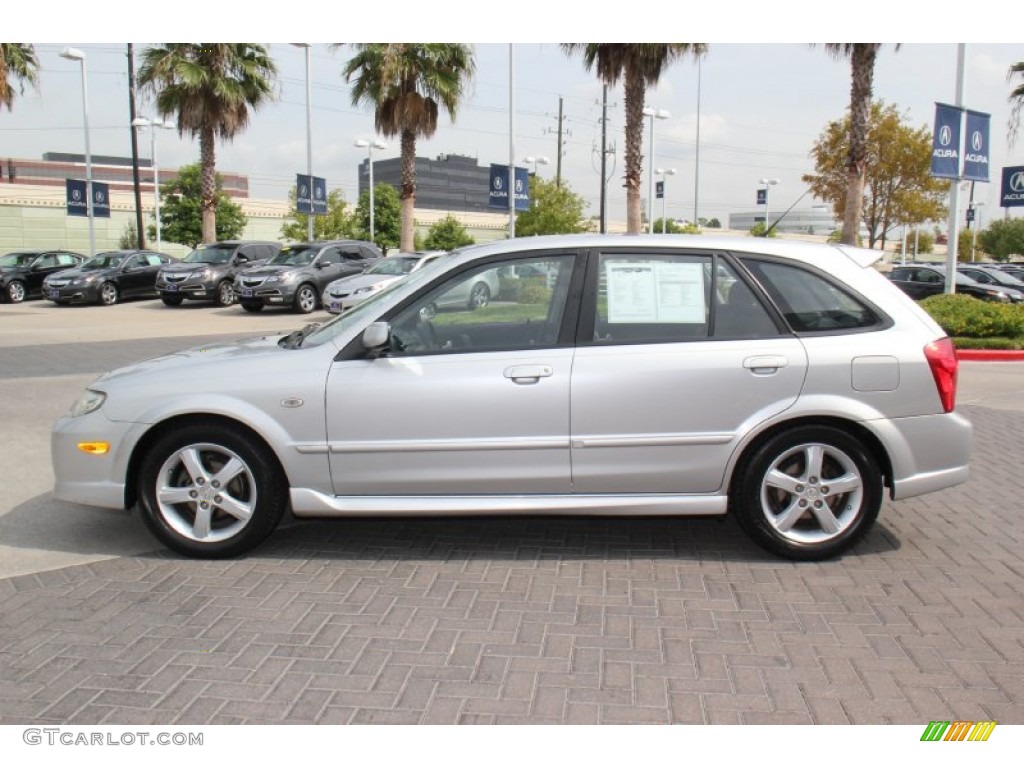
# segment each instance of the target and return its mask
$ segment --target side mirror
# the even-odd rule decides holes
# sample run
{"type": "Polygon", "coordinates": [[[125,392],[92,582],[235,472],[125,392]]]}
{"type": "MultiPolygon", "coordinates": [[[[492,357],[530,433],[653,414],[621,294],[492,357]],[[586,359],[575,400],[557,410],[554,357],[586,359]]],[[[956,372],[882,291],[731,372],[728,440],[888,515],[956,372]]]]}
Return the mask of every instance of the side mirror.
{"type": "Polygon", "coordinates": [[[390,324],[383,321],[370,323],[364,330],[362,336],[362,345],[368,350],[379,350],[387,344],[390,338],[390,324]]]}
{"type": "Polygon", "coordinates": [[[249,258],[246,255],[240,254],[235,257],[235,264],[244,264],[249,262],[249,258]]]}

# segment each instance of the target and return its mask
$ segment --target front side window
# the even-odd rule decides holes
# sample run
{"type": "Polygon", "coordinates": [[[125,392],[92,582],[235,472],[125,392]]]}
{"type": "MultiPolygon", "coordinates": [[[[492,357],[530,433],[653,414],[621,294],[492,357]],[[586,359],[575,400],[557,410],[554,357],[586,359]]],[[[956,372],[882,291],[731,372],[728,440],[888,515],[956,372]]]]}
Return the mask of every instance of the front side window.
{"type": "Polygon", "coordinates": [[[797,332],[823,332],[875,327],[883,321],[880,315],[868,305],[824,277],[806,268],[755,259],[744,259],[743,263],[758,280],[775,303],[793,330],[797,332]]]}
{"type": "Polygon", "coordinates": [[[557,343],[574,261],[570,255],[556,255],[502,262],[493,262],[464,271],[426,293],[399,312],[391,321],[392,333],[391,354],[402,355],[492,351],[551,346],[557,343]],[[528,277],[519,277],[515,266],[527,265],[537,270],[528,277]]]}
{"type": "Polygon", "coordinates": [[[312,261],[316,253],[316,249],[308,247],[295,247],[297,248],[285,247],[277,255],[268,262],[268,265],[279,266],[277,265],[290,266],[308,266],[312,261]]]}

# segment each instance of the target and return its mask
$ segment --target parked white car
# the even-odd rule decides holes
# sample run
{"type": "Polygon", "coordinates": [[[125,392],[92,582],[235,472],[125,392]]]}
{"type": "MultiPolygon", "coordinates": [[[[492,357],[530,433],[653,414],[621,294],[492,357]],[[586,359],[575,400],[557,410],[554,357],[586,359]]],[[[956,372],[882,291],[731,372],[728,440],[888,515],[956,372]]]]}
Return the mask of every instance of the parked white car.
{"type": "Polygon", "coordinates": [[[845,553],[871,529],[883,502],[937,491],[967,480],[972,426],[955,409],[957,360],[952,343],[926,313],[871,266],[880,253],[843,246],[748,238],[583,235],[516,239],[472,247],[438,258],[330,321],[283,336],[204,346],[114,370],[93,382],[52,432],[56,498],[103,507],[140,509],[145,522],[164,545],[189,556],[226,558],[263,542],[289,507],[296,516],[506,514],[733,515],[758,545],[787,558],[812,561],[845,553]],[[475,286],[500,286],[501,300],[470,308],[475,286]]]}
{"type": "Polygon", "coordinates": [[[403,253],[385,257],[361,274],[336,280],[327,285],[322,296],[321,304],[330,314],[338,314],[360,303],[393,282],[418,269],[446,252],[444,250],[431,252],[403,253]]]}

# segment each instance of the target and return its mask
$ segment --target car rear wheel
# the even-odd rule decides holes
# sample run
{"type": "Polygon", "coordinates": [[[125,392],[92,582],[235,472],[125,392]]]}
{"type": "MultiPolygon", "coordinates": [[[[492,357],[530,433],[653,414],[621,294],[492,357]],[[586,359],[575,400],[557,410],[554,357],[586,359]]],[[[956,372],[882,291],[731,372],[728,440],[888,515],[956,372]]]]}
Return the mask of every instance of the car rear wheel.
{"type": "Polygon", "coordinates": [[[143,458],[139,475],[139,495],[144,520],[156,537],[170,549],[187,556],[211,558],[232,557],[255,547],[274,530],[287,507],[288,497],[287,479],[269,449],[242,429],[229,425],[204,425],[194,424],[168,433],[156,441],[143,458]]]}
{"type": "Polygon", "coordinates": [[[108,306],[117,304],[119,300],[119,292],[117,286],[112,283],[108,282],[100,286],[99,295],[101,304],[108,306]]]}
{"type": "Polygon", "coordinates": [[[176,306],[180,306],[184,301],[183,297],[177,296],[172,296],[162,295],[161,298],[162,302],[167,306],[175,307],[176,306]]]}
{"type": "Polygon", "coordinates": [[[26,297],[26,288],[24,283],[15,279],[7,286],[6,293],[8,300],[12,303],[20,303],[24,301],[26,297]]]}
{"type": "Polygon", "coordinates": [[[303,284],[297,289],[293,303],[294,311],[304,314],[310,313],[316,309],[317,305],[317,297],[316,292],[312,286],[308,284],[303,284]]]}
{"type": "Polygon", "coordinates": [[[836,556],[847,550],[864,536],[876,520],[882,500],[882,477],[875,459],[860,441],[848,433],[833,427],[797,427],[773,436],[743,459],[735,471],[730,497],[730,511],[748,534],[765,549],[793,560],[820,560],[836,556]]]}
{"type": "Polygon", "coordinates": [[[235,295],[233,285],[230,280],[224,280],[218,285],[217,292],[217,305],[224,307],[231,306],[235,301],[235,295]]]}
{"type": "Polygon", "coordinates": [[[479,282],[474,285],[471,291],[467,307],[471,310],[481,309],[487,306],[489,302],[491,293],[489,288],[484,282],[479,282]]]}
{"type": "Polygon", "coordinates": [[[246,311],[255,313],[261,311],[263,308],[263,304],[259,302],[246,302],[242,301],[241,304],[242,308],[246,311]]]}

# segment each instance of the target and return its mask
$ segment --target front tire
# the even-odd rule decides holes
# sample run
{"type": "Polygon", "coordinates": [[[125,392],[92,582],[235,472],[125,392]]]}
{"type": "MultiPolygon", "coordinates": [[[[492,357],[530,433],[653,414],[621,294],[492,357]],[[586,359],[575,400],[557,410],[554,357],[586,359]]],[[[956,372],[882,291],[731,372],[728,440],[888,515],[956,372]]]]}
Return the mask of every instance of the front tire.
{"type": "Polygon", "coordinates": [[[245,311],[253,313],[260,312],[263,308],[264,305],[260,302],[244,302],[244,301],[240,303],[242,307],[245,311]]]}
{"type": "Polygon", "coordinates": [[[836,556],[848,550],[864,536],[876,520],[882,501],[882,477],[875,459],[860,441],[846,432],[833,427],[807,427],[789,429],[772,437],[745,457],[736,468],[730,494],[730,512],[753,540],[765,549],[792,560],[821,560],[836,556]]]}
{"type": "Polygon", "coordinates": [[[161,300],[164,305],[171,307],[176,307],[181,305],[184,301],[183,297],[177,296],[172,296],[162,295],[161,300]]]}
{"type": "Polygon", "coordinates": [[[99,299],[101,304],[105,306],[111,306],[117,304],[119,300],[119,291],[116,285],[107,281],[99,288],[99,299]]]}
{"type": "Polygon", "coordinates": [[[228,307],[235,303],[235,295],[233,285],[230,280],[224,280],[217,286],[217,304],[222,307],[228,307]]]}
{"type": "Polygon", "coordinates": [[[167,547],[189,557],[212,558],[232,557],[254,548],[275,529],[288,504],[288,481],[270,450],[246,431],[236,426],[195,424],[178,429],[163,436],[148,450],[140,465],[138,494],[144,521],[154,535],[167,547]]]}
{"type": "Polygon", "coordinates": [[[7,298],[10,302],[15,304],[23,302],[26,298],[27,294],[26,287],[24,283],[18,280],[15,280],[8,284],[6,291],[7,298]]]}
{"type": "Polygon", "coordinates": [[[294,310],[299,313],[304,314],[308,314],[315,310],[318,304],[316,292],[312,286],[308,284],[302,284],[296,291],[293,303],[294,310]]]}

